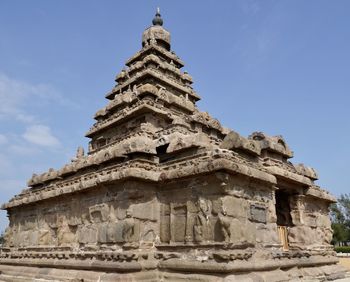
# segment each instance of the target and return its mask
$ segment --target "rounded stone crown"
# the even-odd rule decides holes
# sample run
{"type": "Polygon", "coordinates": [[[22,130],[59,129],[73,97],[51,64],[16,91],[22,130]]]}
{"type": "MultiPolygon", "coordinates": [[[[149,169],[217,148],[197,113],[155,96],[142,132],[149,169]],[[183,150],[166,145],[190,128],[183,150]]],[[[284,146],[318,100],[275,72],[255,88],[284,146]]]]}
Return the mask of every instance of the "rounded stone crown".
{"type": "Polygon", "coordinates": [[[170,36],[170,32],[169,32],[161,26],[159,25],[155,25],[148,28],[143,32],[142,39],[142,44],[143,48],[146,45],[151,44],[155,44],[160,46],[163,47],[169,51],[170,49],[170,41],[171,43],[170,36]]]}

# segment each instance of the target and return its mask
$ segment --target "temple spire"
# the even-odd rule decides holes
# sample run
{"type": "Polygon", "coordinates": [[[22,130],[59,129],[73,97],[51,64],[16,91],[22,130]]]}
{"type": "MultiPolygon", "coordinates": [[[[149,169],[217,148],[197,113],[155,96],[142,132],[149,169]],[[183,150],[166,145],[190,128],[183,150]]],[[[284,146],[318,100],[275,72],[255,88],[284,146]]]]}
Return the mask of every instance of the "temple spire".
{"type": "Polygon", "coordinates": [[[156,12],[155,16],[152,21],[153,25],[154,25],[157,26],[155,25],[162,26],[163,24],[163,19],[161,17],[160,10],[158,6],[156,12]]]}

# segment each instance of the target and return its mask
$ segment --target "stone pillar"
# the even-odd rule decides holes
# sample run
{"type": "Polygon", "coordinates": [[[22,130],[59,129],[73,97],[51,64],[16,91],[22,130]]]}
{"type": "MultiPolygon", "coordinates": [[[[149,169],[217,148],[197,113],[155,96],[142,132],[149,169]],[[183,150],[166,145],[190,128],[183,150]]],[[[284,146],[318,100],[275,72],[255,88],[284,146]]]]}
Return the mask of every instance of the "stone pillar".
{"type": "Polygon", "coordinates": [[[304,212],[305,208],[304,206],[305,196],[301,194],[297,194],[290,197],[290,204],[291,214],[292,220],[294,225],[304,225],[304,212]]]}

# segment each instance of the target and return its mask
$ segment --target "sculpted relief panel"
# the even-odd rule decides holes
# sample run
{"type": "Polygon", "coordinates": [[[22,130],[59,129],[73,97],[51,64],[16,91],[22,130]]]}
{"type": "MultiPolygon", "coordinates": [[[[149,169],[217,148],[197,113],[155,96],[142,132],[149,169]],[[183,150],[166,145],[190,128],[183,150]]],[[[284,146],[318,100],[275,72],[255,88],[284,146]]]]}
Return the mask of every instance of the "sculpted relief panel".
{"type": "Polygon", "coordinates": [[[172,203],[162,203],[161,209],[160,228],[160,238],[162,243],[175,244],[203,244],[201,245],[220,243],[224,244],[228,243],[233,244],[255,244],[256,237],[255,224],[247,219],[248,205],[246,200],[235,198],[230,196],[219,198],[220,197],[210,198],[200,197],[195,200],[172,203]]]}
{"type": "Polygon", "coordinates": [[[328,207],[326,202],[318,201],[310,197],[302,196],[302,203],[299,205],[301,206],[299,210],[302,214],[302,221],[299,221],[299,224],[290,230],[290,239],[291,243],[297,246],[305,248],[315,245],[323,246],[325,247],[330,246],[332,238],[332,233],[331,224],[329,216],[329,212],[328,207]]]}
{"type": "Polygon", "coordinates": [[[218,213],[213,208],[213,201],[202,198],[197,199],[199,200],[191,201],[187,201],[180,203],[163,203],[161,208],[160,237],[162,243],[178,243],[183,244],[192,242],[201,243],[206,243],[216,241],[224,241],[224,231],[221,230],[221,226],[225,226],[219,220],[218,213]]]}
{"type": "MultiPolygon", "coordinates": [[[[228,244],[233,245],[252,246],[257,243],[273,243],[275,239],[276,228],[271,209],[271,192],[260,189],[247,189],[244,195],[222,192],[221,186],[211,178],[204,178],[189,182],[175,185],[187,185],[185,189],[176,190],[172,193],[155,192],[153,188],[140,191],[140,186],[136,183],[126,184],[120,187],[106,187],[87,193],[78,202],[76,197],[55,204],[53,208],[46,206],[39,209],[37,213],[30,216],[27,210],[23,212],[22,220],[14,224],[7,232],[6,237],[11,235],[14,239],[7,241],[14,246],[50,246],[80,248],[87,247],[91,248],[121,246],[138,247],[141,243],[149,246],[162,244],[189,245],[228,244]],[[262,237],[260,230],[264,226],[264,233],[270,233],[262,237]]],[[[231,183],[229,188],[224,188],[234,191],[238,185],[231,183]]]]}
{"type": "Polygon", "coordinates": [[[111,193],[104,191],[105,193],[96,192],[84,195],[84,200],[78,201],[74,197],[68,201],[56,203],[54,208],[50,208],[46,206],[37,209],[35,213],[30,214],[28,210],[24,210],[15,217],[20,219],[18,222],[12,221],[12,225],[6,230],[7,246],[18,247],[30,247],[47,246],[66,247],[77,248],[75,247],[110,245],[110,244],[131,245],[141,242],[145,243],[156,240],[157,226],[157,220],[159,214],[157,201],[150,194],[146,197],[135,197],[135,194],[115,191],[111,193]]]}

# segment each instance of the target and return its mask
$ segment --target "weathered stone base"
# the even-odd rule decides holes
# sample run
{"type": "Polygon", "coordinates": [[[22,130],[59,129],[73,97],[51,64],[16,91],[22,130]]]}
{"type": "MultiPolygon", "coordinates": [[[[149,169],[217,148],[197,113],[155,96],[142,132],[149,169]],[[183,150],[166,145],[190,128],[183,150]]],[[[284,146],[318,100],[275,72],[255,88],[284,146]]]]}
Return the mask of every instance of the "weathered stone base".
{"type": "Polygon", "coordinates": [[[262,261],[253,263],[249,262],[236,264],[234,263],[215,263],[189,262],[178,259],[171,259],[167,261],[144,264],[134,263],[110,263],[106,262],[94,264],[94,262],[85,262],[85,268],[83,263],[66,261],[66,264],[57,264],[50,266],[42,261],[41,265],[35,260],[11,262],[2,261],[0,265],[0,281],[22,282],[35,281],[77,281],[91,282],[94,281],[104,282],[125,281],[188,281],[197,282],[201,281],[214,282],[220,281],[225,282],[237,281],[262,282],[303,281],[329,281],[344,278],[347,270],[338,264],[321,265],[321,261],[305,261],[303,265],[292,260],[278,262],[262,261]]]}

